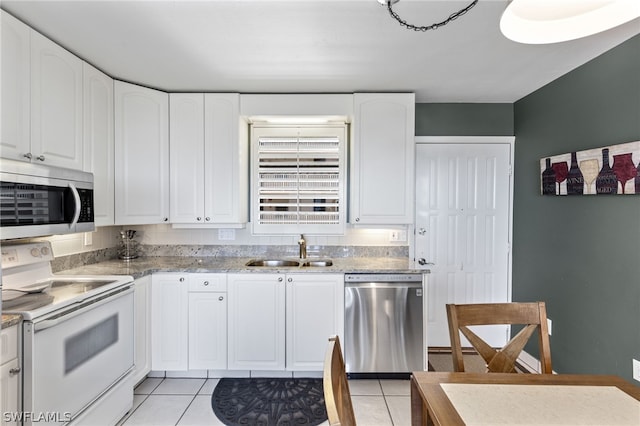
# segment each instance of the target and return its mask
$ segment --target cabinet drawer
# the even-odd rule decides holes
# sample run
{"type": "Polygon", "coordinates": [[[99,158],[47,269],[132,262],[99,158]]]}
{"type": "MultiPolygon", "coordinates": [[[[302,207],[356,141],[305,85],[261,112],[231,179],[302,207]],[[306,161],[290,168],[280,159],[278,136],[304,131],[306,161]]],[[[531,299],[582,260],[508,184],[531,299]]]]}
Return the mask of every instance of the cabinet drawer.
{"type": "Polygon", "coordinates": [[[15,358],[18,356],[17,348],[18,336],[17,334],[18,330],[18,326],[12,326],[1,330],[0,336],[0,365],[15,358]]]}
{"type": "Polygon", "coordinates": [[[189,292],[227,292],[227,281],[226,279],[227,275],[223,273],[219,274],[213,273],[193,273],[189,275],[189,292]]]}

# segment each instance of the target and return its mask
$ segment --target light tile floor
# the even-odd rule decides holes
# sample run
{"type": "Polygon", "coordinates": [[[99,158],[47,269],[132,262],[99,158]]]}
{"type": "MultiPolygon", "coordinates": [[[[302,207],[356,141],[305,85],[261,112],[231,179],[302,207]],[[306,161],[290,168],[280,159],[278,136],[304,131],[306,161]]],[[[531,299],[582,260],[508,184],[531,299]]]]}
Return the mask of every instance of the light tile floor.
{"type": "MultiPolygon", "coordinates": [[[[147,425],[160,426],[169,425],[192,426],[223,425],[213,412],[211,405],[211,395],[219,379],[169,378],[148,378],[135,388],[133,410],[120,422],[120,426],[147,425]]],[[[363,380],[349,380],[354,409],[358,425],[367,426],[399,426],[410,425],[410,391],[409,380],[363,380]]]]}

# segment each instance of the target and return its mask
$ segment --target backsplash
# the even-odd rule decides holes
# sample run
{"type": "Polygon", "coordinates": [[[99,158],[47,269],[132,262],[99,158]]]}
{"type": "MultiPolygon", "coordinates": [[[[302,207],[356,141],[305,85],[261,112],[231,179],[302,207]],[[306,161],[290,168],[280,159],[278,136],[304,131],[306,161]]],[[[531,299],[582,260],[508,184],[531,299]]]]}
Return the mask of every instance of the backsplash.
{"type": "MultiPolygon", "coordinates": [[[[245,257],[249,258],[256,257],[298,257],[298,246],[254,245],[150,245],[140,244],[138,254],[142,257],[245,257]]],[[[361,257],[407,258],[409,254],[409,247],[405,246],[307,246],[307,253],[309,257],[337,258],[361,257]]],[[[104,261],[118,258],[117,247],[56,257],[51,264],[53,273],[85,265],[93,264],[104,261]]]]}

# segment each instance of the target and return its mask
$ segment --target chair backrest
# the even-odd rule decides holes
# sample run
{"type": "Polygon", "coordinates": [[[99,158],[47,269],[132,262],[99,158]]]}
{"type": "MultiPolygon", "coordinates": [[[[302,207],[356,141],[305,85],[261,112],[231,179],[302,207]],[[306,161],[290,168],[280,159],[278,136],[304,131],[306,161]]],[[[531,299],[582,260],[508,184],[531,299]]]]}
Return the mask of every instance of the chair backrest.
{"type": "Polygon", "coordinates": [[[515,365],[517,359],[525,345],[536,330],[538,331],[538,342],[540,357],[541,373],[552,374],[552,368],[545,302],[532,302],[526,303],[462,304],[446,304],[451,343],[454,371],[459,372],[464,372],[464,365],[460,334],[461,332],[486,362],[488,372],[516,372],[515,365]],[[502,349],[496,350],[467,327],[477,325],[497,325],[495,324],[512,325],[524,325],[521,331],[508,342],[502,349]]]}
{"type": "Polygon", "coordinates": [[[323,381],[323,389],[328,421],[331,426],[337,425],[344,426],[354,426],[356,425],[354,412],[351,399],[340,342],[338,336],[330,336],[324,362],[323,381]]]}

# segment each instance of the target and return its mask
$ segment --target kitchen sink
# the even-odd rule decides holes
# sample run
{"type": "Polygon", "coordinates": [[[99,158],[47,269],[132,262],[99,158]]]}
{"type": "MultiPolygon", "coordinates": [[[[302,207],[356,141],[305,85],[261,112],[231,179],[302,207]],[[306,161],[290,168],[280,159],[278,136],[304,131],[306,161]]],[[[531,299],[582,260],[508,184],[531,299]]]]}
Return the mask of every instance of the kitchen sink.
{"type": "Polygon", "coordinates": [[[328,259],[310,259],[291,260],[285,259],[257,259],[246,262],[246,266],[253,267],[325,267],[332,266],[333,264],[332,260],[328,259]]]}
{"type": "Polygon", "coordinates": [[[266,259],[258,259],[247,262],[246,266],[255,266],[282,267],[289,266],[287,267],[298,266],[301,264],[299,262],[294,260],[266,259]]]}
{"type": "Polygon", "coordinates": [[[306,267],[323,267],[332,266],[333,264],[332,260],[312,260],[310,261],[303,261],[301,265],[301,266],[306,267]]]}

